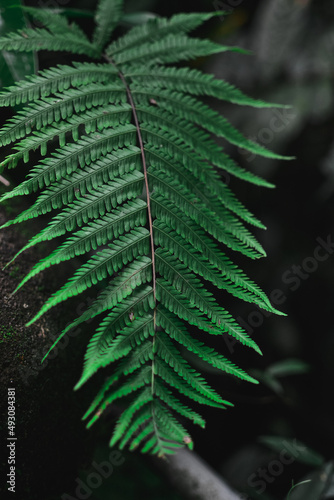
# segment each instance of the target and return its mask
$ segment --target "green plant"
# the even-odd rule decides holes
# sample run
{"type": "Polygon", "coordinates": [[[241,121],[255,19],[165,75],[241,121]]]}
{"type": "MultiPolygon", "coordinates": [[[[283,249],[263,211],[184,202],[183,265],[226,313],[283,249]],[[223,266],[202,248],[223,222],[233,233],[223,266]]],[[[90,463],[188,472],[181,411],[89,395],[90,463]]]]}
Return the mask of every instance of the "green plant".
{"type": "Polygon", "coordinates": [[[233,263],[221,246],[255,259],[265,255],[263,248],[245,226],[245,222],[264,229],[262,223],[247,210],[220,178],[220,170],[257,185],[272,187],[268,182],[238,166],[210,136],[214,134],[238,146],[267,157],[282,158],[246,139],[219,114],[201,101],[198,96],[209,96],[232,103],[261,107],[273,105],[248,97],[227,83],[197,70],[170,65],[195,58],[237,49],[190,37],[188,33],[216,14],[177,14],[170,19],[156,18],[134,28],[110,43],[109,38],[122,16],[122,0],[100,0],[95,17],[96,27],[91,42],[76,24],[69,24],[65,16],[36,9],[25,9],[46,27],[29,29],[0,38],[0,49],[11,51],[55,50],[87,55],[95,62],[76,62],[46,70],[9,88],[0,95],[1,106],[24,105],[0,131],[0,141],[3,146],[16,141],[13,152],[1,164],[13,168],[21,160],[28,162],[30,153],[40,148],[42,159],[32,167],[26,180],[3,196],[2,200],[43,190],[33,205],[3,227],[60,209],[49,224],[18,253],[39,243],[70,233],[58,249],[35,265],[17,288],[48,267],[94,251],[68,282],[49,299],[28,325],[35,321],[52,307],[102,281],[105,286],[93,305],[61,333],[60,338],[72,328],[100,314],[105,314],[88,347],[82,376],[76,390],[99,369],[113,363],[112,372],[85,415],[91,425],[108,405],[120,398],[127,398],[129,402],[116,425],[110,444],[129,445],[133,449],[140,446],[142,451],[163,455],[192,442],[187,432],[175,417],[175,413],[205,427],[203,418],[183,403],[178,393],[198,403],[223,408],[230,403],[222,399],[188,363],[177,346],[181,346],[222,371],[253,383],[254,379],[187,330],[186,324],[212,335],[229,335],[260,353],[257,345],[205,287],[206,283],[272,312],[276,312],[264,292],[233,263]],[[59,139],[59,147],[54,148],[53,139],[59,139]]]}

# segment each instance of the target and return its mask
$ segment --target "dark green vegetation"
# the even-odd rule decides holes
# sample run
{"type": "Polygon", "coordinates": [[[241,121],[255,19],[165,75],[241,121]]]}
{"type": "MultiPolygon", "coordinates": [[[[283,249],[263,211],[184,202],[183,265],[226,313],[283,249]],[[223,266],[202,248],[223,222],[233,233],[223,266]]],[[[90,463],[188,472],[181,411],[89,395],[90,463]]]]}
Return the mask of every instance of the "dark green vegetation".
{"type": "Polygon", "coordinates": [[[12,327],[8,327],[4,325],[2,326],[0,326],[0,343],[4,342],[7,340],[11,339],[16,340],[12,338],[15,337],[15,329],[12,327]]]}
{"type": "Polygon", "coordinates": [[[35,265],[16,290],[41,271],[78,256],[87,255],[86,261],[63,286],[53,294],[28,325],[32,324],[51,308],[101,282],[103,287],[94,303],[64,330],[58,340],[75,327],[100,315],[104,315],[88,346],[82,377],[76,385],[76,390],[101,367],[117,362],[86,414],[90,426],[108,405],[121,398],[127,398],[127,404],[117,423],[110,443],[160,455],[171,453],[186,444],[192,449],[192,440],[175,415],[187,418],[204,428],[205,422],[199,414],[183,402],[183,395],[197,403],[222,408],[232,404],[221,397],[189,363],[183,348],[214,368],[255,384],[255,379],[213,348],[203,333],[189,331],[187,324],[214,336],[231,336],[241,343],[261,354],[259,347],[214,297],[221,290],[272,313],[277,313],[266,295],[231,259],[236,252],[253,259],[265,256],[265,251],[245,225],[264,228],[263,224],[245,208],[219,176],[219,170],[259,186],[272,187],[268,182],[237,165],[212,138],[212,134],[255,154],[270,158],[282,158],[244,137],[224,118],[201,100],[200,96],[209,96],[231,103],[263,108],[271,105],[247,96],[231,85],[199,71],[170,64],[237,49],[188,35],[204,22],[219,14],[177,14],[171,18],[157,18],[135,27],[114,41],[110,38],[122,16],[123,1],[101,0],[94,17],[96,25],[91,41],[76,23],[69,23],[65,16],[33,8],[24,9],[44,27],[18,31],[0,39],[1,50],[20,52],[39,50],[70,51],[73,57],[84,55],[94,60],[53,67],[12,86],[0,95],[0,106],[22,106],[0,131],[1,146],[13,143],[13,151],[1,165],[13,168],[39,149],[42,158],[32,163],[27,180],[2,196],[1,201],[41,191],[35,203],[2,228],[57,210],[51,221],[17,255],[39,243],[66,235],[66,239],[55,251],[35,265]],[[49,144],[56,137],[60,144],[55,149],[49,144]]]}

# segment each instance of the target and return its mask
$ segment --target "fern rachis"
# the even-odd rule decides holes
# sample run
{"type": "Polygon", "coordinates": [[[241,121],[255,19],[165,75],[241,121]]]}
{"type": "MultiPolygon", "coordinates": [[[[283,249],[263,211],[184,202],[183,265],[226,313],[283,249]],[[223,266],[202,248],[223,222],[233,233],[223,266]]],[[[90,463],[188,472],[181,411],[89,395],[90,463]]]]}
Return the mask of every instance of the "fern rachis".
{"type": "Polygon", "coordinates": [[[258,346],[207,289],[206,284],[275,313],[264,292],[241,271],[224,252],[224,247],[254,259],[266,254],[245,224],[264,227],[239,201],[219,176],[221,169],[252,184],[272,187],[266,181],[237,165],[212,138],[212,133],[257,154],[274,158],[281,157],[246,139],[219,114],[200,100],[205,95],[237,104],[264,107],[270,104],[250,98],[232,86],[200,71],[171,65],[194,58],[237,49],[190,37],[188,33],[215,14],[177,14],[170,19],[156,18],[133,28],[117,40],[109,40],[122,15],[123,0],[100,0],[95,18],[96,26],[91,42],[76,24],[70,25],[62,15],[29,8],[27,12],[36,17],[46,27],[8,35],[0,39],[1,50],[60,50],[89,56],[98,62],[77,62],[49,69],[15,84],[0,94],[0,106],[18,105],[22,108],[0,129],[0,145],[13,144],[14,152],[2,161],[2,167],[15,168],[21,161],[28,162],[31,152],[40,149],[41,159],[32,167],[26,180],[3,196],[2,200],[38,192],[37,202],[3,227],[56,211],[51,220],[19,253],[39,243],[65,235],[66,239],[55,251],[35,265],[17,288],[46,268],[79,256],[87,259],[62,288],[53,294],[29,324],[35,321],[52,307],[100,283],[103,287],[95,302],[63,331],[58,340],[76,325],[101,315],[101,321],[87,348],[82,376],[76,386],[77,390],[101,367],[110,373],[85,416],[91,425],[108,405],[125,397],[127,404],[114,430],[111,443],[161,455],[171,453],[185,444],[192,446],[188,433],[175,417],[186,418],[203,427],[205,420],[182,399],[221,408],[229,405],[181,355],[182,348],[200,357],[202,361],[228,374],[256,384],[246,372],[204,343],[206,335],[231,335],[244,345],[261,353],[258,346]],[[201,331],[201,341],[188,331],[187,324],[201,331]]]}

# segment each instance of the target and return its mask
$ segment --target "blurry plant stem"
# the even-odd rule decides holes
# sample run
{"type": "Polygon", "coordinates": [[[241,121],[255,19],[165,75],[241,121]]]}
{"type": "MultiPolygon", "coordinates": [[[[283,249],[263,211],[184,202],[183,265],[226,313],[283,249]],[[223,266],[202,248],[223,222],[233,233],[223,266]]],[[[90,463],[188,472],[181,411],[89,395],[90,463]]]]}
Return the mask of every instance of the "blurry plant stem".
{"type": "Polygon", "coordinates": [[[157,467],[168,479],[172,484],[182,495],[185,498],[201,500],[240,500],[240,495],[231,489],[219,474],[218,474],[204,461],[195,453],[184,448],[174,455],[169,456],[164,460],[153,458],[157,467]]]}

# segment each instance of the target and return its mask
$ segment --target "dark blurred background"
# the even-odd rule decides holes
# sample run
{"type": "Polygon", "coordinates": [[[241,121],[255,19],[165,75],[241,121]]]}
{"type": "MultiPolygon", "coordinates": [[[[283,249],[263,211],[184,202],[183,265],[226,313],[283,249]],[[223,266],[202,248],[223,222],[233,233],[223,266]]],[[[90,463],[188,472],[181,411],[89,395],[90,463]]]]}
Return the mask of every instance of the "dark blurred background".
{"type": "MultiPolygon", "coordinates": [[[[291,161],[274,161],[258,157],[225,144],[226,150],[244,167],[264,177],[276,185],[275,189],[258,188],[233,179],[229,180],[231,187],[242,201],[264,222],[268,230],[255,232],[267,252],[267,258],[252,262],[238,257],[237,262],[272,298],[276,306],[288,316],[269,316],[250,305],[227,298],[226,306],[252,335],[263,351],[262,357],[238,346],[227,347],[222,341],[221,350],[260,380],[259,386],[236,382],[213,372],[207,374],[208,378],[235,407],[226,411],[203,410],[208,425],[204,431],[190,428],[196,452],[246,498],[267,500],[286,499],[291,486],[309,477],[313,481],[291,491],[290,500],[334,499],[334,482],[331,462],[334,446],[334,409],[333,400],[334,348],[333,314],[334,280],[334,170],[334,2],[330,0],[234,0],[218,1],[200,0],[184,1],[127,0],[127,12],[146,11],[168,16],[178,12],[225,10],[228,14],[215,18],[196,33],[227,45],[236,45],[251,51],[250,55],[227,53],[193,63],[193,67],[199,67],[237,86],[250,96],[277,103],[288,104],[291,108],[256,109],[225,104],[220,104],[220,111],[248,137],[281,154],[296,157],[291,161]],[[282,464],[279,452],[296,439],[305,445],[292,463],[282,464]]],[[[145,498],[150,499],[176,499],[181,497],[168,487],[149,459],[126,452],[122,452],[125,461],[103,485],[95,490],[90,498],[97,500],[145,498]]],[[[107,416],[98,430],[86,431],[93,455],[77,456],[77,475],[85,480],[93,458],[102,460],[108,452],[106,445],[111,429],[107,416]]],[[[69,60],[66,56],[57,57],[43,52],[39,60],[40,69],[69,60]]],[[[61,2],[65,8],[93,9],[95,3],[89,0],[61,2]]],[[[75,488],[75,473],[71,472],[64,480],[68,493],[75,488]]],[[[88,32],[92,29],[92,21],[88,18],[78,20],[88,32]]],[[[48,1],[27,3],[43,7],[53,6],[48,1]]],[[[20,174],[12,174],[12,179],[18,183],[20,174]]],[[[58,492],[48,499],[60,498],[58,492]]]]}

